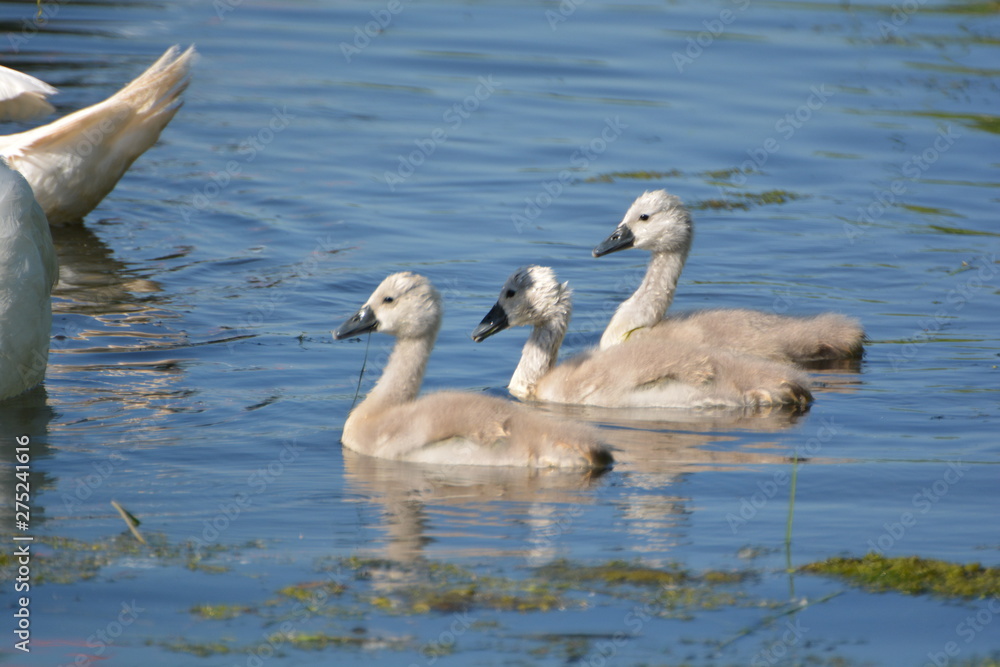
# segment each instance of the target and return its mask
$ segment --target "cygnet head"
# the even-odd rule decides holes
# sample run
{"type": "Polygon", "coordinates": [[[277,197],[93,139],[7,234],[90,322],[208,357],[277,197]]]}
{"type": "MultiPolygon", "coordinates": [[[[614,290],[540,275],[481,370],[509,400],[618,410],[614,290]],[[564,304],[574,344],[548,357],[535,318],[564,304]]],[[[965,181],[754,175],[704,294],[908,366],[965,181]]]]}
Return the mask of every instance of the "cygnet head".
{"type": "Polygon", "coordinates": [[[378,331],[400,338],[412,338],[435,337],[440,326],[442,313],[440,295],[426,277],[410,272],[403,272],[390,275],[378,286],[360,310],[333,332],[333,337],[338,340],[372,331],[378,331]]]}
{"type": "Polygon", "coordinates": [[[507,280],[501,290],[497,302],[472,333],[472,337],[475,342],[480,342],[492,335],[509,327],[542,325],[555,321],[568,321],[571,309],[571,291],[567,283],[559,283],[552,268],[533,265],[517,269],[507,280]]]}
{"type": "Polygon", "coordinates": [[[614,232],[592,251],[595,258],[614,252],[634,247],[657,253],[677,253],[686,254],[690,247],[692,236],[692,224],[690,214],[679,198],[662,190],[644,192],[635,200],[614,232]]]}

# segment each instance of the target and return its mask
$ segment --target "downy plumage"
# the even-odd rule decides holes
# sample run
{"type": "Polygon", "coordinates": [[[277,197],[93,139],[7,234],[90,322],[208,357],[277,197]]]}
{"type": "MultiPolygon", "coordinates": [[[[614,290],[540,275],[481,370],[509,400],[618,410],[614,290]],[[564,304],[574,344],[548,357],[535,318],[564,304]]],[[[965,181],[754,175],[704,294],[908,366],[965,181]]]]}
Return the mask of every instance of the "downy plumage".
{"type": "Polygon", "coordinates": [[[617,308],[601,338],[600,349],[607,349],[636,337],[654,336],[667,344],[682,342],[708,345],[715,349],[723,348],[776,360],[799,363],[860,357],[863,352],[864,332],[857,320],[838,313],[825,313],[808,317],[794,317],[746,309],[711,309],[667,315],[692,242],[693,230],[690,213],[678,198],[662,190],[646,192],[635,200],[614,232],[592,251],[595,257],[633,247],[650,251],[652,256],[645,277],[637,290],[617,308]]]}
{"type": "Polygon", "coordinates": [[[336,340],[376,330],[396,337],[396,343],[380,379],[361,404],[352,410],[344,425],[342,440],[345,447],[369,455],[389,459],[440,464],[592,468],[606,467],[613,461],[599,431],[588,426],[548,418],[510,401],[486,395],[448,391],[417,397],[442,318],[441,296],[425,277],[408,272],[389,275],[372,294],[362,308],[333,333],[336,340]]]}
{"type": "Polygon", "coordinates": [[[556,366],[558,353],[571,317],[571,294],[567,284],[560,284],[549,267],[529,266],[518,270],[508,278],[495,305],[471,335],[478,342],[510,326],[533,326],[509,385],[510,392],[518,398],[603,407],[670,407],[749,406],[808,403],[811,399],[807,377],[789,365],[684,342],[664,346],[659,340],[641,337],[604,350],[588,350],[556,366]]]}

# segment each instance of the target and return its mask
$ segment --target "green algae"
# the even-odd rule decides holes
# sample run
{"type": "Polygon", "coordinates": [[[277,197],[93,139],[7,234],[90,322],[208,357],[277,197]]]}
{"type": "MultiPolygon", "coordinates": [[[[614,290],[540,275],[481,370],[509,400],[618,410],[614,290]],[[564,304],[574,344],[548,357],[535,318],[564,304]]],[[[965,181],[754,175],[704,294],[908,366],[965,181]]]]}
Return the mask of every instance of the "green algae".
{"type": "Polygon", "coordinates": [[[322,632],[293,632],[286,634],[278,633],[268,638],[269,643],[276,644],[286,642],[292,647],[302,650],[318,651],[330,648],[341,648],[345,647],[360,648],[374,647],[373,644],[378,644],[377,648],[391,648],[394,642],[378,641],[374,640],[362,632],[351,634],[333,634],[322,632]]]}
{"type": "Polygon", "coordinates": [[[666,178],[676,178],[683,175],[682,171],[674,169],[669,171],[649,171],[645,170],[627,171],[618,171],[601,174],[585,179],[585,182],[600,182],[609,183],[618,180],[658,180],[666,178]]]}
{"type": "MultiPolygon", "coordinates": [[[[225,655],[230,653],[234,650],[230,646],[220,641],[210,642],[193,642],[180,638],[156,643],[160,648],[177,653],[185,653],[200,657],[209,657],[215,655],[225,655]]],[[[150,641],[146,645],[153,645],[150,641]]]]}
{"type": "Polygon", "coordinates": [[[744,173],[743,170],[737,167],[723,169],[706,171],[701,174],[703,176],[711,181],[727,181],[738,174],[744,173]]]}
{"type": "Polygon", "coordinates": [[[1000,653],[994,653],[987,657],[980,657],[976,656],[960,662],[954,663],[955,667],[1000,667],[1000,653]]]}
{"type": "Polygon", "coordinates": [[[432,660],[453,654],[455,651],[456,643],[448,643],[432,642],[421,647],[420,652],[427,658],[432,660]]]}
{"type": "Polygon", "coordinates": [[[473,609],[523,612],[546,611],[575,605],[554,587],[545,582],[529,579],[522,580],[482,575],[452,563],[428,562],[404,564],[378,559],[350,558],[324,562],[319,569],[325,571],[333,571],[363,582],[380,574],[399,579],[388,591],[380,589],[377,594],[357,593],[356,598],[363,605],[383,613],[398,615],[444,614],[468,611],[473,609]]]}
{"type": "Polygon", "coordinates": [[[537,569],[537,574],[543,577],[572,582],[598,582],[608,585],[625,584],[639,586],[656,586],[677,585],[688,581],[689,574],[676,565],[661,569],[649,567],[637,563],[618,560],[595,566],[578,565],[566,560],[559,560],[537,569]]]}
{"type": "Polygon", "coordinates": [[[887,557],[873,552],[861,557],[835,557],[800,567],[799,572],[837,577],[870,591],[879,592],[895,591],[910,595],[928,594],[942,597],[959,598],[981,598],[1000,595],[1000,568],[985,568],[978,563],[961,564],[913,556],[905,557],[887,557]]]}
{"type": "Polygon", "coordinates": [[[688,571],[675,564],[671,564],[663,568],[653,568],[638,562],[616,560],[594,566],[584,566],[565,560],[557,560],[536,570],[537,574],[545,578],[570,582],[597,582],[607,585],[655,586],[706,585],[710,586],[741,583],[755,575],[749,571],[728,571],[710,570],[699,574],[688,571]]]}
{"type": "Polygon", "coordinates": [[[978,230],[974,230],[957,227],[949,227],[938,225],[929,225],[929,228],[935,231],[947,234],[956,235],[979,236],[1000,237],[1000,233],[978,230]]]}
{"type": "MultiPolygon", "coordinates": [[[[282,586],[260,603],[201,603],[189,609],[190,614],[204,620],[227,620],[251,615],[259,618],[263,628],[271,628],[265,639],[277,651],[330,651],[382,649],[419,651],[428,661],[456,654],[460,649],[453,643],[423,643],[412,637],[382,637],[370,635],[366,620],[382,616],[448,617],[478,631],[492,633],[502,626],[500,619],[489,614],[528,614],[587,609],[596,604],[628,603],[635,619],[659,618],[692,619],[696,614],[726,607],[767,607],[767,602],[749,598],[739,586],[758,575],[754,570],[719,570],[693,571],[674,563],[654,567],[641,561],[612,560],[589,565],[561,559],[515,576],[500,575],[445,562],[421,561],[402,563],[380,559],[352,558],[322,558],[315,568],[324,574],[317,580],[282,586]],[[342,619],[352,619],[346,627],[342,619]],[[280,623],[283,631],[274,633],[280,623]]],[[[201,642],[173,639],[156,643],[166,650],[203,657],[243,653],[253,648],[224,639],[201,642]]],[[[586,656],[597,636],[573,636],[561,637],[549,647],[570,662],[586,656]]]]}
{"type": "MultiPolygon", "coordinates": [[[[377,591],[355,591],[353,598],[362,608],[393,615],[451,614],[478,610],[527,613],[587,607],[589,603],[586,598],[596,592],[611,596],[645,602],[663,616],[684,616],[694,609],[706,610],[744,604],[745,594],[723,589],[741,584],[757,575],[749,570],[692,572],[674,564],[663,567],[652,567],[639,562],[616,560],[594,565],[584,565],[561,559],[533,570],[528,577],[516,578],[480,574],[454,564],[430,562],[403,564],[354,558],[323,562],[321,570],[337,572],[343,577],[365,580],[377,572],[396,582],[387,589],[381,585],[377,591]]],[[[290,599],[302,599],[313,588],[283,589],[278,593],[290,599]]],[[[338,587],[334,590],[339,594],[344,590],[338,587]]]]}
{"type": "Polygon", "coordinates": [[[446,614],[481,610],[525,612],[547,611],[582,605],[568,599],[552,586],[532,580],[515,580],[492,577],[478,577],[473,581],[458,581],[445,580],[433,584],[411,585],[398,588],[392,596],[376,596],[369,599],[370,604],[384,611],[399,614],[446,614]]]}
{"type": "Polygon", "coordinates": [[[721,199],[717,198],[709,199],[694,203],[690,208],[694,210],[732,210],[736,209],[747,210],[755,206],[772,205],[781,205],[801,198],[802,196],[788,191],[775,189],[756,193],[733,193],[726,198],[721,199]]]}
{"type": "Polygon", "coordinates": [[[519,590],[492,590],[480,591],[474,588],[466,589],[467,605],[448,605],[455,600],[447,593],[437,598],[431,595],[426,602],[432,611],[456,611],[462,608],[484,608],[498,611],[541,612],[573,606],[566,599],[546,585],[529,582],[519,590]]]}
{"type": "Polygon", "coordinates": [[[346,569],[351,570],[358,574],[365,573],[374,570],[390,570],[398,568],[398,564],[392,560],[380,558],[368,558],[356,556],[351,556],[342,558],[327,558],[323,560],[318,568],[321,571],[341,570],[346,569]]]}
{"type": "Polygon", "coordinates": [[[191,614],[209,620],[227,620],[235,618],[245,614],[253,613],[256,609],[244,605],[230,604],[199,604],[192,607],[189,611],[191,614]]]}
{"type": "Polygon", "coordinates": [[[302,602],[312,601],[325,598],[329,596],[338,596],[343,594],[346,589],[346,587],[338,582],[326,581],[312,581],[287,586],[282,588],[277,591],[278,595],[302,602]]]}
{"type": "Polygon", "coordinates": [[[686,570],[676,564],[655,568],[636,562],[617,560],[594,566],[581,565],[565,560],[558,560],[536,570],[536,574],[545,580],[558,583],[567,588],[585,593],[599,592],[614,597],[631,599],[644,604],[651,615],[685,619],[691,619],[695,610],[704,611],[746,604],[746,595],[741,591],[733,591],[723,588],[744,583],[757,575],[749,570],[734,571],[711,570],[699,573],[686,570]]]}
{"type": "Polygon", "coordinates": [[[33,554],[33,584],[69,584],[92,579],[98,575],[102,569],[125,558],[147,558],[165,566],[175,566],[207,573],[223,573],[230,569],[224,564],[205,562],[212,558],[230,554],[248,548],[261,548],[259,541],[236,546],[214,545],[204,547],[191,541],[173,544],[161,533],[152,533],[146,536],[148,544],[140,544],[129,534],[122,533],[109,538],[92,541],[87,541],[63,537],[43,536],[36,540],[37,545],[33,554]]]}
{"type": "MultiPolygon", "coordinates": [[[[676,169],[666,171],[644,170],[607,172],[584,179],[584,182],[610,183],[619,180],[649,181],[680,178],[686,176],[696,176],[721,186],[729,188],[735,187],[732,182],[735,176],[749,174],[739,167],[701,172],[696,174],[688,174],[676,169]]],[[[801,198],[802,195],[779,189],[774,189],[755,193],[751,192],[732,192],[721,198],[713,198],[695,202],[688,207],[692,210],[746,210],[756,206],[773,205],[781,205],[801,198]]]]}
{"type": "Polygon", "coordinates": [[[156,646],[175,653],[184,653],[200,657],[208,657],[220,655],[252,653],[264,646],[269,647],[273,655],[286,655],[283,649],[290,648],[306,651],[318,651],[341,648],[402,650],[410,647],[411,640],[403,638],[377,638],[367,635],[364,630],[357,630],[349,634],[330,633],[321,631],[309,632],[294,631],[273,633],[266,637],[266,644],[253,644],[244,646],[218,641],[195,642],[179,638],[155,642],[149,639],[145,643],[149,646],[156,646]]]}

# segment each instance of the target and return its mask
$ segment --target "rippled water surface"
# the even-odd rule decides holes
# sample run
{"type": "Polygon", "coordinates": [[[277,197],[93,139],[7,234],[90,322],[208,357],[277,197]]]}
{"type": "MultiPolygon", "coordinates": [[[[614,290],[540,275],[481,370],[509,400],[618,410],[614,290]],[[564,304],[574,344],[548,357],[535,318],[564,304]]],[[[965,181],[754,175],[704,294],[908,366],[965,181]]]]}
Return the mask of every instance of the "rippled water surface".
{"type": "MultiPolygon", "coordinates": [[[[655,664],[966,664],[1000,650],[1000,600],[876,594],[794,568],[836,555],[886,554],[1000,565],[998,212],[1000,11],[995,3],[632,2],[216,2],[42,4],[0,3],[4,63],[57,85],[59,115],[106,98],[172,44],[196,43],[201,56],[182,111],[84,224],[54,230],[61,266],[45,386],[0,408],[4,551],[13,552],[14,438],[31,438],[32,514],[31,653],[14,650],[11,612],[0,626],[2,664],[282,665],[655,664]],[[512,269],[531,262],[550,265],[574,287],[576,314],[563,352],[594,345],[614,306],[636,287],[648,258],[639,250],[590,258],[637,193],[664,186],[693,208],[697,235],[674,307],[739,306],[803,314],[835,309],[861,318],[872,341],[859,366],[815,372],[816,402],[805,414],[571,413],[614,428],[624,444],[618,467],[603,476],[426,468],[351,457],[338,443],[366,355],[366,341],[333,342],[329,334],[390,271],[413,270],[428,275],[443,293],[446,316],[424,385],[503,393],[526,333],[516,330],[476,346],[468,338],[512,269]],[[597,573],[615,561],[684,575],[634,586],[597,573]],[[150,546],[136,546],[111,500],[138,517],[150,546]]],[[[372,336],[361,392],[378,377],[391,341],[372,336]]],[[[1,601],[13,612],[15,562],[7,556],[1,601]]]]}

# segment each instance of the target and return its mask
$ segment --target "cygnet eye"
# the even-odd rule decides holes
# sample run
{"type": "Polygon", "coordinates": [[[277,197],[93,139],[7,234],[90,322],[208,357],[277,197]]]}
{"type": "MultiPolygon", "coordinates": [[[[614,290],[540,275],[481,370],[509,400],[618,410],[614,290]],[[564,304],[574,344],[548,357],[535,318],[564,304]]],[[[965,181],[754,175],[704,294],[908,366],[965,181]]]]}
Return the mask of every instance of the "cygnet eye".
{"type": "Polygon", "coordinates": [[[640,214],[639,216],[639,220],[641,221],[645,221],[649,219],[649,215],[647,214],[640,214]]]}
{"type": "Polygon", "coordinates": [[[394,297],[390,296],[387,296],[383,299],[383,303],[389,304],[394,302],[394,297]]]}
{"type": "Polygon", "coordinates": [[[514,289],[508,289],[505,294],[506,298],[512,298],[515,296],[516,292],[514,289]]]}

